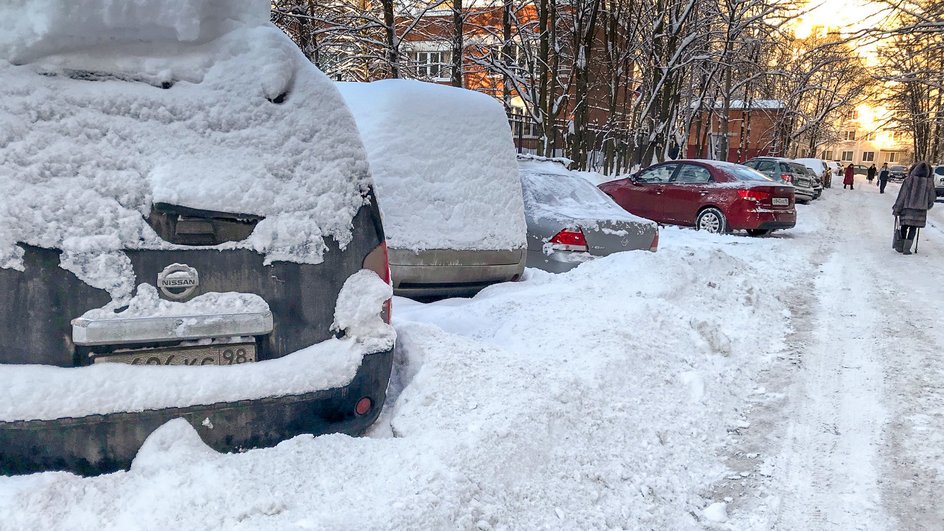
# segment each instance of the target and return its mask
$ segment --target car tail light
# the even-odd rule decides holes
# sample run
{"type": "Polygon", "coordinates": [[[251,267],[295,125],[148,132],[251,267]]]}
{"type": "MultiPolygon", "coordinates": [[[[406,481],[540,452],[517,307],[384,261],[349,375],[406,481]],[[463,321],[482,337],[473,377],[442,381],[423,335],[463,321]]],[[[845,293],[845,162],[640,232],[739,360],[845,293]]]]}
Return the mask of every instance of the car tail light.
{"type": "Polygon", "coordinates": [[[767,192],[753,190],[747,189],[741,189],[737,191],[740,198],[746,200],[750,200],[758,202],[767,201],[771,199],[771,193],[767,192]]]}
{"type": "Polygon", "coordinates": [[[355,414],[358,416],[362,416],[370,412],[373,405],[372,400],[368,397],[362,397],[355,405],[355,414]]]}
{"type": "Polygon", "coordinates": [[[584,235],[580,229],[568,229],[561,230],[561,231],[549,240],[549,242],[554,250],[560,250],[586,252],[588,251],[588,246],[584,235]]]}
{"type": "Polygon", "coordinates": [[[783,173],[782,175],[781,173],[781,178],[784,182],[791,183],[793,182],[793,178],[791,174],[787,173],[783,173]]]}
{"type": "Polygon", "coordinates": [[[658,248],[659,242],[660,232],[658,228],[657,227],[653,238],[650,244],[649,248],[650,252],[656,252],[658,248]]]}
{"type": "MultiPolygon", "coordinates": [[[[363,262],[363,268],[373,271],[382,279],[389,284],[391,283],[391,274],[389,265],[388,250],[385,242],[382,242],[366,256],[363,262]]],[[[389,324],[392,316],[392,299],[388,299],[384,304],[382,314],[383,320],[389,324]]]]}

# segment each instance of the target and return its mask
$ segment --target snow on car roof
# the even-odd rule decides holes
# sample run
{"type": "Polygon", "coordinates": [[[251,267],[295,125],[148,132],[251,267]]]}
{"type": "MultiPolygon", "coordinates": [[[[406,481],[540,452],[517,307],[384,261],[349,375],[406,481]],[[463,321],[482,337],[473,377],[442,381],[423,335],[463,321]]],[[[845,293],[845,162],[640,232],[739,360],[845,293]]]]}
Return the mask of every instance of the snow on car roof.
{"type": "Polygon", "coordinates": [[[391,248],[416,250],[433,249],[517,249],[525,246],[526,227],[514,145],[507,118],[500,103],[487,95],[467,90],[416,81],[386,80],[369,83],[339,83],[338,87],[354,115],[366,149],[384,219],[384,228],[391,248]]]}
{"type": "Polygon", "coordinates": [[[265,216],[248,240],[237,244],[265,254],[267,259],[319,264],[325,251],[324,237],[331,237],[343,247],[352,239],[351,221],[363,202],[370,180],[364,151],[351,116],[330,80],[311,65],[284,34],[269,23],[269,2],[262,0],[199,0],[118,2],[95,0],[80,3],[14,0],[0,7],[0,190],[0,267],[23,268],[22,252],[17,243],[91,253],[134,248],[168,247],[144,221],[153,203],[166,202],[190,208],[265,216]]]}

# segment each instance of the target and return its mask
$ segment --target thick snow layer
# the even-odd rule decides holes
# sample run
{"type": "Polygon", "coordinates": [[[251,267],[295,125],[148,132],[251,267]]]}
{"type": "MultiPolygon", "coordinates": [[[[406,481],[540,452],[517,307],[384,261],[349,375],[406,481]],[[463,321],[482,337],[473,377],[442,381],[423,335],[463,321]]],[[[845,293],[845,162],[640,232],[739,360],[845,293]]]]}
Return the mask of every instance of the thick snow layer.
{"type": "Polygon", "coordinates": [[[544,162],[521,160],[519,164],[526,212],[529,217],[537,220],[546,219],[559,221],[565,224],[572,222],[583,222],[582,226],[593,226],[602,221],[632,222],[655,226],[654,222],[636,216],[626,211],[610,199],[600,190],[581,176],[564,168],[560,163],[548,161],[544,162]]]}
{"type": "Polygon", "coordinates": [[[500,103],[486,95],[471,91],[415,81],[389,80],[370,83],[339,83],[338,87],[355,117],[367,151],[380,205],[384,215],[384,228],[391,248],[415,250],[436,249],[515,249],[524,247],[526,230],[513,141],[507,119],[500,103]]]}
{"type": "Polygon", "coordinates": [[[361,270],[347,279],[342,287],[337,300],[332,330],[344,331],[347,336],[352,336],[358,341],[366,343],[366,347],[372,351],[386,350],[395,342],[395,332],[383,319],[377,309],[393,296],[393,290],[391,286],[379,278],[375,272],[368,270],[361,270]]]}
{"type": "Polygon", "coordinates": [[[50,0],[20,0],[0,6],[0,204],[0,267],[23,268],[19,243],[66,250],[62,265],[90,283],[94,277],[117,298],[127,296],[135,282],[126,261],[114,253],[127,248],[169,248],[144,221],[154,202],[165,202],[191,208],[266,216],[246,241],[227,245],[251,248],[273,259],[319,264],[326,249],[323,238],[331,237],[343,247],[351,240],[351,220],[364,201],[363,192],[370,186],[366,157],[352,118],[332,82],[314,68],[284,34],[267,22],[268,2],[208,0],[54,2],[50,0]]]}
{"type": "Polygon", "coordinates": [[[211,453],[183,423],[171,423],[153,435],[130,471],[90,479],[58,472],[0,479],[0,527],[14,529],[234,528],[239,529],[939,529],[944,516],[940,498],[944,436],[944,333],[937,321],[944,310],[944,285],[916,280],[934,278],[944,255],[944,209],[932,209],[918,256],[903,257],[890,250],[891,206],[898,185],[882,196],[861,180],[855,191],[829,190],[812,205],[798,205],[798,227],[763,238],[713,235],[671,227],[663,230],[660,253],[617,253],[558,276],[528,269],[525,281],[489,287],[476,297],[423,304],[396,298],[395,322],[400,335],[386,407],[370,438],[300,436],[273,448],[230,454],[211,453]],[[893,317],[904,300],[920,302],[922,310],[902,320],[893,317]]]}
{"type": "Polygon", "coordinates": [[[221,293],[206,293],[185,302],[177,302],[160,299],[156,287],[148,284],[140,284],[133,298],[129,299],[127,308],[117,313],[113,302],[104,308],[90,310],[82,314],[82,318],[99,320],[116,319],[124,319],[140,317],[183,316],[218,315],[246,313],[264,313],[269,311],[269,306],[262,297],[254,294],[233,292],[221,293]]]}
{"type": "MultiPolygon", "coordinates": [[[[78,368],[63,368],[38,365],[0,365],[0,412],[0,421],[65,418],[125,411],[129,412],[307,393],[346,385],[354,376],[364,355],[392,348],[396,336],[393,328],[380,319],[381,304],[391,293],[389,286],[370,271],[353,275],[344,284],[335,315],[346,333],[345,339],[330,339],[277,359],[230,366],[145,366],[107,363],[78,368]],[[364,296],[361,306],[355,306],[350,298],[364,296]]],[[[267,309],[266,303],[257,297],[234,294],[206,294],[187,303],[171,303],[156,300],[156,293],[139,290],[139,294],[125,313],[115,317],[156,313],[163,315],[196,315],[215,306],[219,313],[242,310],[255,311],[267,309]]],[[[95,310],[88,315],[102,317],[95,312],[106,314],[106,310],[95,310]]]]}

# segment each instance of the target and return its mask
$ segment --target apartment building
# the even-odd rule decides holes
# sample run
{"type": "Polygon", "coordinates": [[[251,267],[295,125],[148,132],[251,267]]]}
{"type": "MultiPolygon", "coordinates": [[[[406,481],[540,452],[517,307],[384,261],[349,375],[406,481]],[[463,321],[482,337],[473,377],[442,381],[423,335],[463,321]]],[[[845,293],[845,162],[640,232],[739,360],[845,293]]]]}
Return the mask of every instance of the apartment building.
{"type": "Polygon", "coordinates": [[[823,149],[821,156],[827,160],[836,160],[845,164],[880,165],[884,163],[893,164],[909,164],[913,162],[912,141],[910,134],[893,128],[894,118],[892,113],[881,107],[874,107],[864,104],[844,116],[839,128],[839,139],[823,149]]]}

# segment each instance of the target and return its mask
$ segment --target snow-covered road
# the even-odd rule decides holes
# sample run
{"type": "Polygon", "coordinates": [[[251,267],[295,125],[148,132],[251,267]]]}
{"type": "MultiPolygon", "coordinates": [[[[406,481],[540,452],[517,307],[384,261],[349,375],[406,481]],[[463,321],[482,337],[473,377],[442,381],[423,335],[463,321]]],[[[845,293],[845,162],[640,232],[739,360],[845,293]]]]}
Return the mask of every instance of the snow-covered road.
{"type": "MultiPolygon", "coordinates": [[[[944,434],[944,365],[944,326],[939,324],[944,296],[944,283],[937,281],[944,253],[944,205],[931,212],[931,225],[923,232],[917,256],[899,256],[891,250],[891,206],[899,189],[892,184],[885,195],[863,181],[855,191],[834,190],[819,206],[823,227],[821,242],[806,245],[813,276],[792,302],[794,331],[788,338],[791,355],[767,371],[766,386],[776,389],[778,398],[754,408],[751,417],[766,428],[745,437],[734,446],[756,449],[757,461],[747,478],[725,482],[722,490],[740,493],[738,510],[729,524],[732,528],[813,529],[940,529],[944,522],[944,507],[937,500],[944,483],[941,438],[944,434]]],[[[747,452],[735,451],[734,463],[747,452]]]]}
{"type": "Polygon", "coordinates": [[[890,250],[893,185],[886,196],[862,182],[855,191],[828,189],[823,199],[799,209],[799,227],[770,237],[718,236],[671,228],[664,230],[659,253],[622,253],[588,263],[563,276],[530,271],[526,281],[491,287],[473,299],[420,304],[397,298],[393,315],[399,336],[395,371],[385,412],[368,437],[298,437],[273,448],[221,456],[204,447],[185,423],[168,424],[149,440],[130,471],[90,479],[59,473],[0,479],[0,529],[66,528],[73,529],[195,528],[256,529],[936,529],[944,519],[944,508],[937,501],[944,476],[944,325],[936,326],[944,301],[944,283],[936,283],[937,264],[944,263],[944,205],[933,211],[918,256],[902,257],[890,250]]]}

